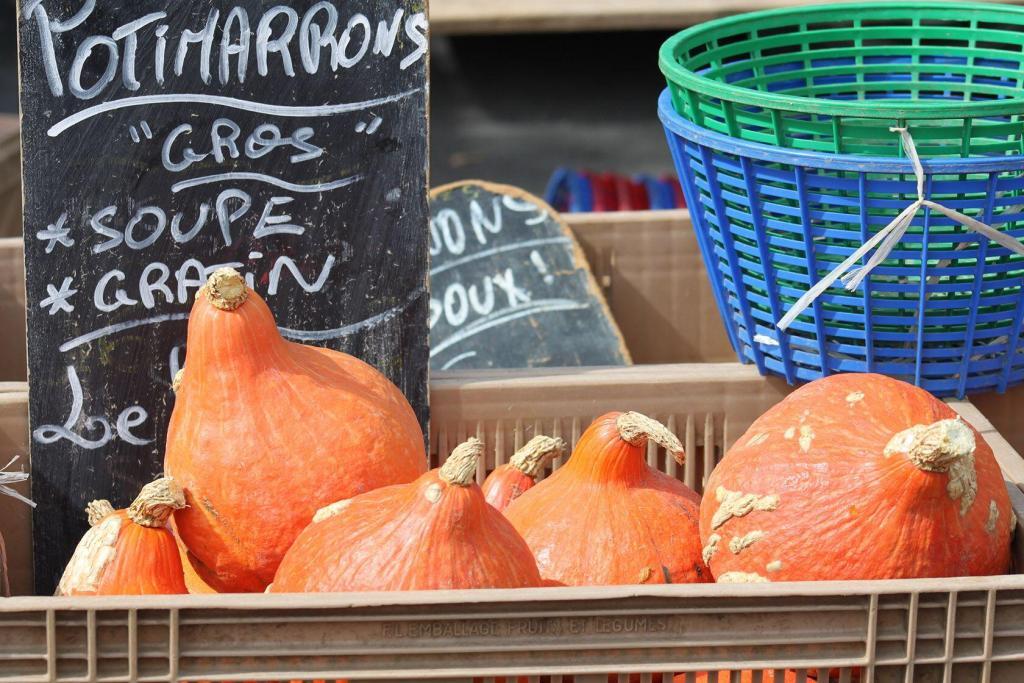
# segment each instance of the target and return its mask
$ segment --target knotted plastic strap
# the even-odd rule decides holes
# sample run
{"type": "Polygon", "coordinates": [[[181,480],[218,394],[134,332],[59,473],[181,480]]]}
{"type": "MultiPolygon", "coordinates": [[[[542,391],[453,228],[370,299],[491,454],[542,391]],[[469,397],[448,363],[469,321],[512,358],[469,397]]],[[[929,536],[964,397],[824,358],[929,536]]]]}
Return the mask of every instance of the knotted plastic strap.
{"type": "Polygon", "coordinates": [[[14,498],[35,508],[35,503],[20,494],[8,485],[22,482],[28,480],[29,474],[21,471],[7,471],[17,460],[19,456],[15,456],[9,463],[0,469],[0,495],[6,495],[14,498]]]}
{"type": "Polygon", "coordinates": [[[777,327],[783,331],[808,307],[837,280],[841,280],[848,291],[854,292],[874,268],[886,260],[891,252],[901,240],[919,209],[925,207],[941,213],[972,231],[982,235],[1016,253],[1024,255],[1024,245],[1014,238],[975,219],[926,198],[924,194],[925,174],[911,134],[906,127],[892,127],[891,131],[900,133],[903,148],[912,163],[917,181],[917,200],[905,209],[885,227],[873,236],[796,301],[783,318],[777,322],[777,327]],[[855,267],[856,263],[872,250],[876,250],[862,267],[855,267]]]}

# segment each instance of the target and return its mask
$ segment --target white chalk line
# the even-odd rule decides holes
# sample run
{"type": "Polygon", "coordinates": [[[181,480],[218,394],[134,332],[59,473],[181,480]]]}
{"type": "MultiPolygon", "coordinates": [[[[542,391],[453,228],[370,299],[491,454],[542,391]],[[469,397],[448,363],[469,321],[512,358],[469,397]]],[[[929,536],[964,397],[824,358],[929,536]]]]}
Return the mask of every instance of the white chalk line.
{"type": "Polygon", "coordinates": [[[420,92],[422,88],[415,88],[391,96],[356,102],[330,105],[312,106],[275,105],[229,97],[194,93],[137,96],[118,99],[98,104],[71,115],[58,122],[47,131],[48,136],[56,137],[77,124],[99,115],[117,110],[141,106],[165,104],[201,104],[236,109],[275,116],[297,118],[322,117],[363,110],[395,102],[420,92]]]}
{"type": "Polygon", "coordinates": [[[279,327],[279,331],[285,337],[299,341],[319,341],[343,337],[391,320],[403,312],[408,306],[426,293],[425,288],[419,288],[412,293],[405,302],[383,312],[361,321],[333,329],[307,331],[279,327]]]}
{"type": "Polygon", "coordinates": [[[448,370],[450,369],[460,362],[477,356],[477,351],[469,351],[458,355],[448,361],[442,366],[441,370],[448,370]]]}
{"type": "Polygon", "coordinates": [[[188,188],[214,183],[232,181],[253,181],[262,182],[295,192],[304,193],[315,193],[329,191],[350,185],[363,180],[365,176],[361,175],[351,176],[327,183],[307,184],[298,184],[286,181],[264,174],[252,172],[229,172],[218,174],[184,180],[174,184],[171,188],[172,194],[188,188]]]}
{"type": "Polygon", "coordinates": [[[570,239],[566,237],[559,237],[557,238],[541,238],[504,246],[491,248],[477,253],[460,258],[440,266],[431,269],[430,275],[435,275],[445,271],[476,260],[489,257],[497,254],[527,248],[552,244],[570,243],[570,239]]]}
{"type": "Polygon", "coordinates": [[[453,345],[478,334],[511,321],[536,314],[564,311],[581,310],[589,308],[589,304],[577,302],[569,299],[546,299],[535,301],[519,306],[499,310],[475,321],[466,327],[453,334],[439,344],[433,346],[430,353],[431,358],[453,345]]]}
{"type": "MultiPolygon", "coordinates": [[[[306,341],[328,340],[338,338],[381,324],[397,316],[414,301],[426,292],[420,288],[404,303],[361,321],[337,328],[326,330],[298,330],[280,327],[278,328],[282,335],[291,339],[306,341]]],[[[101,338],[135,328],[171,321],[187,320],[190,313],[177,313],[154,316],[149,318],[122,322],[103,327],[65,342],[58,349],[63,353],[101,338]]]]}
{"type": "Polygon", "coordinates": [[[154,316],[150,318],[127,321],[106,326],[67,341],[59,347],[59,351],[63,353],[101,338],[131,329],[169,321],[187,320],[189,313],[177,313],[154,316]]]}

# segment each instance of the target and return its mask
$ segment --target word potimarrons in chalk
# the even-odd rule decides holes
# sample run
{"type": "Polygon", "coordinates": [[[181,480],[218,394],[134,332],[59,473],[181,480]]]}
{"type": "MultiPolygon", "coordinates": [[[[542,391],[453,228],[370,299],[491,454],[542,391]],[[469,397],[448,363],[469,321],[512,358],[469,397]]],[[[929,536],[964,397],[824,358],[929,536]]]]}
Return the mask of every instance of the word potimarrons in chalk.
{"type": "Polygon", "coordinates": [[[139,90],[147,78],[161,87],[186,74],[190,82],[196,73],[204,84],[244,83],[255,75],[295,77],[299,73],[314,75],[326,70],[351,69],[372,58],[391,58],[401,30],[408,37],[409,51],[399,57],[402,71],[423,59],[427,49],[427,20],[424,12],[410,13],[397,8],[391,16],[370,17],[358,12],[343,17],[332,3],[325,1],[314,4],[301,15],[291,7],[278,4],[252,17],[243,6],[224,11],[213,7],[202,24],[172,33],[166,12],[152,12],[122,24],[107,35],[88,35],[76,45],[71,63],[60,63],[54,45],[55,39],[83,25],[96,8],[96,0],[84,0],[78,11],[69,16],[51,16],[45,0],[27,0],[21,15],[34,19],[38,27],[44,67],[49,87],[54,96],[63,96],[66,90],[77,99],[88,100],[104,94],[118,83],[129,92],[139,90]],[[95,82],[83,83],[83,74],[99,71],[95,82]]]}

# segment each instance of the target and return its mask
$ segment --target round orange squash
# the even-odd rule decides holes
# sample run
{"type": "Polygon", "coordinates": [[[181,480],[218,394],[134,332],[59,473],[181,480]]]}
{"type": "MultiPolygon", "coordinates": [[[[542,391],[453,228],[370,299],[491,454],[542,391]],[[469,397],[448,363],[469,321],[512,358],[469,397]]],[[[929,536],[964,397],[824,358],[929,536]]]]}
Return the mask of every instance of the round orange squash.
{"type": "Polygon", "coordinates": [[[705,556],[718,582],[881,579],[1002,574],[1009,570],[1011,530],[1015,522],[1003,478],[992,452],[980,434],[944,403],[912,385],[880,375],[848,373],[819,380],[802,387],[756,420],[711,474],[701,508],[701,530],[705,556]]]}
{"type": "Polygon", "coordinates": [[[387,485],[410,482],[426,470],[424,443],[416,416],[402,393],[377,370],[347,354],[288,342],[281,338],[269,308],[235,270],[219,269],[197,295],[189,321],[187,362],[176,392],[176,402],[168,430],[165,471],[181,482],[189,505],[176,516],[176,526],[199,578],[219,592],[257,592],[265,590],[287,549],[321,506],[387,485]]]}
{"type": "Polygon", "coordinates": [[[410,484],[387,487],[343,501],[323,509],[297,539],[283,559],[270,591],[275,593],[538,587],[542,582],[529,548],[502,514],[488,504],[474,478],[484,445],[475,438],[457,447],[441,468],[429,471],[410,484]]]}
{"type": "Polygon", "coordinates": [[[115,510],[107,500],[93,501],[87,509],[91,526],[78,545],[59,583],[57,594],[66,596],[183,594],[188,592],[184,581],[182,565],[174,536],[167,527],[167,521],[173,511],[183,509],[185,502],[183,492],[178,484],[170,478],[163,478],[146,485],[128,510],[115,510]]]}
{"type": "Polygon", "coordinates": [[[648,466],[645,455],[648,440],[654,440],[681,462],[683,455],[680,441],[660,423],[637,413],[610,413],[598,419],[583,433],[569,461],[513,502],[504,513],[531,547],[543,577],[569,585],[590,585],[703,582],[712,580],[701,556],[698,522],[698,495],[678,480],[648,466]]]}
{"type": "Polygon", "coordinates": [[[500,511],[504,511],[510,503],[535,485],[537,478],[551,459],[564,454],[565,444],[561,439],[537,435],[513,455],[509,462],[498,467],[488,475],[481,487],[487,502],[500,511]]]}

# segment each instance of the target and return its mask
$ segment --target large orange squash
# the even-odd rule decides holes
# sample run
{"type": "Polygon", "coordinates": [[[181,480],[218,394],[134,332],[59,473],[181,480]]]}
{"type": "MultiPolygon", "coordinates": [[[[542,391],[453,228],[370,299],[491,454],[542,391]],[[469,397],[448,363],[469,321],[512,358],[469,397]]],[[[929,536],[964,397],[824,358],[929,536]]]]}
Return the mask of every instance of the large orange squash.
{"type": "Polygon", "coordinates": [[[167,521],[173,511],[183,509],[185,502],[182,490],[172,479],[163,478],[146,485],[128,509],[115,511],[109,502],[101,500],[90,503],[87,509],[91,526],[78,545],[59,584],[57,594],[70,596],[106,595],[184,594],[188,592],[183,577],[183,569],[174,537],[167,527],[167,521]]]}
{"type": "Polygon", "coordinates": [[[648,440],[654,440],[681,462],[683,455],[680,441],[660,423],[637,413],[610,413],[596,420],[581,437],[568,462],[513,502],[504,512],[532,549],[543,577],[569,585],[583,585],[704,582],[712,580],[702,560],[698,528],[698,495],[681,482],[649,466],[645,457],[648,440]]]}
{"type": "Polygon", "coordinates": [[[425,444],[414,412],[400,391],[378,371],[347,354],[283,341],[269,308],[236,271],[219,269],[196,296],[189,323],[187,360],[168,431],[165,470],[184,486],[189,507],[176,516],[176,526],[200,577],[218,592],[260,592],[270,583],[284,553],[321,506],[384,486],[411,481],[426,470],[425,444]]]}
{"type": "Polygon", "coordinates": [[[879,579],[999,574],[1008,571],[1013,516],[1003,478],[992,452],[982,436],[945,404],[912,385],[879,375],[849,374],[819,380],[799,389],[756,421],[711,474],[701,508],[701,535],[712,572],[719,582],[879,579]]]}
{"type": "Polygon", "coordinates": [[[387,487],[340,502],[321,511],[284,557],[270,590],[275,593],[538,587],[542,581],[528,547],[501,513],[488,504],[474,478],[483,447],[480,441],[472,439],[456,448],[441,468],[428,472],[410,484],[387,487]]]}
{"type": "Polygon", "coordinates": [[[509,462],[496,468],[486,479],[482,485],[482,489],[487,502],[500,511],[504,511],[510,503],[535,485],[537,478],[551,459],[564,453],[565,445],[561,439],[537,435],[513,455],[509,462]]]}

